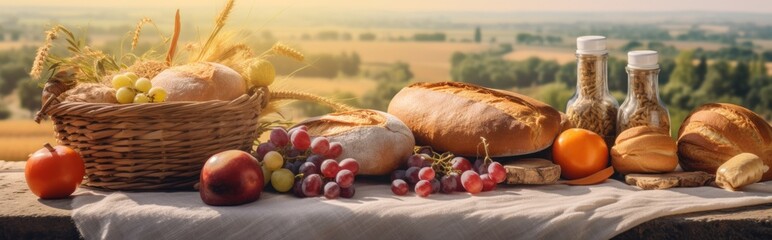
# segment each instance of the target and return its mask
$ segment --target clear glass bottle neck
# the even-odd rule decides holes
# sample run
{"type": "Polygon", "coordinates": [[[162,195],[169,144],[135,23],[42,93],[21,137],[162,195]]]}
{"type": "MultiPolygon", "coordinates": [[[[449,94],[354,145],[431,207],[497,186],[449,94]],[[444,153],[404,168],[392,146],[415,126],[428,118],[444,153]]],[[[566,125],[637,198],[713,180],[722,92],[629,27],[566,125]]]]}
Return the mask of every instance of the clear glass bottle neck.
{"type": "Polygon", "coordinates": [[[608,88],[607,70],[608,54],[576,54],[577,58],[577,97],[595,98],[600,99],[610,95],[608,88]]]}
{"type": "Polygon", "coordinates": [[[658,88],[658,76],[660,69],[638,69],[627,67],[626,66],[626,70],[628,74],[628,98],[633,98],[639,100],[644,100],[659,101],[658,88]]]}

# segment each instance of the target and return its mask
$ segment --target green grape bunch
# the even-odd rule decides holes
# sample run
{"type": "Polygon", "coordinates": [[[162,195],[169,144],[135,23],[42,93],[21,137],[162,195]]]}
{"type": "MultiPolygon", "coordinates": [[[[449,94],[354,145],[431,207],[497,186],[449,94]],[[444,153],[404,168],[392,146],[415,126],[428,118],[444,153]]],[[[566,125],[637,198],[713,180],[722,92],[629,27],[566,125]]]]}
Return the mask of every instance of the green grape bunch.
{"type": "Polygon", "coordinates": [[[141,78],[134,73],[128,72],[116,75],[111,79],[112,86],[116,91],[116,99],[120,104],[137,103],[156,103],[165,102],[168,94],[167,94],[166,90],[160,87],[153,87],[152,82],[148,79],[143,77],[141,78]]]}

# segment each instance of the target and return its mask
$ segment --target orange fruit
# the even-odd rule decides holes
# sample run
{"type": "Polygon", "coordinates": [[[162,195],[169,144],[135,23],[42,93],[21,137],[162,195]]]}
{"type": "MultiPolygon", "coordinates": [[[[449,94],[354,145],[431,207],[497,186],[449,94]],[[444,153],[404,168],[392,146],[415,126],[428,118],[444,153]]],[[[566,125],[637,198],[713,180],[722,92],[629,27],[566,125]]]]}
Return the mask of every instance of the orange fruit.
{"type": "Polygon", "coordinates": [[[608,166],[608,148],[604,140],[600,135],[588,130],[576,128],[563,131],[555,140],[552,147],[553,161],[561,167],[561,176],[565,179],[569,180],[583,178],[589,176],[602,170],[608,166]]]}

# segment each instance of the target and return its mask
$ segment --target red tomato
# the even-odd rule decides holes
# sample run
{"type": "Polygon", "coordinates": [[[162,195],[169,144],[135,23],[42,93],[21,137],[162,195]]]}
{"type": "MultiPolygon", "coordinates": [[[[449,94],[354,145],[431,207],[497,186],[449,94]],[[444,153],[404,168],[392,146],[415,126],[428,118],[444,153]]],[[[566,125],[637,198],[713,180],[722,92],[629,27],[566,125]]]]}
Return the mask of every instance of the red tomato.
{"type": "Polygon", "coordinates": [[[85,174],[85,167],[84,162],[79,154],[72,149],[65,146],[59,146],[53,147],[47,143],[46,146],[32,154],[26,163],[25,170],[25,175],[26,181],[32,193],[43,199],[54,199],[65,198],[71,195],[82,181],[85,174]]]}
{"type": "Polygon", "coordinates": [[[588,130],[576,128],[572,128],[562,132],[554,142],[552,147],[553,161],[561,167],[561,176],[565,179],[577,179],[589,176],[606,168],[608,164],[608,149],[606,144],[601,136],[588,130]]]}

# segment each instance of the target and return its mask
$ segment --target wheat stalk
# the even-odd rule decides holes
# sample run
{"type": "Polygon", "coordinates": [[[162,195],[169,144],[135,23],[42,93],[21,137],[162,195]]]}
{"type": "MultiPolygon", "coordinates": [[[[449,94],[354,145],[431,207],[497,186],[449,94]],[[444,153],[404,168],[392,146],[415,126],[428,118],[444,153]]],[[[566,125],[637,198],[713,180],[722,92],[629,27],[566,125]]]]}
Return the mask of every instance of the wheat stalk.
{"type": "Polygon", "coordinates": [[[212,43],[220,31],[224,26],[231,12],[234,5],[234,0],[228,0],[225,6],[219,14],[215,21],[215,26],[208,39],[201,50],[197,59],[198,61],[203,60],[205,54],[210,48],[212,43]]]}
{"type": "Polygon", "coordinates": [[[103,51],[99,50],[94,50],[90,47],[89,46],[85,46],[84,49],[84,54],[81,54],[85,57],[94,59],[98,59],[107,57],[107,56],[103,51]]]}
{"type": "Polygon", "coordinates": [[[133,50],[135,49],[137,45],[139,40],[139,36],[142,30],[143,25],[147,23],[152,23],[152,19],[145,17],[146,18],[142,18],[137,24],[133,33],[133,36],[131,46],[131,50],[133,50]]]}
{"type": "Polygon", "coordinates": [[[202,48],[203,55],[197,54],[188,59],[191,62],[199,62],[203,61],[208,62],[216,62],[222,64],[231,68],[238,72],[243,72],[246,65],[251,62],[252,55],[254,55],[249,45],[238,41],[238,39],[243,39],[242,35],[236,32],[223,30],[218,35],[210,44],[209,50],[205,51],[202,48]]]}
{"type": "Polygon", "coordinates": [[[355,108],[342,103],[339,103],[327,98],[307,93],[294,91],[270,91],[270,101],[291,100],[300,100],[319,103],[327,105],[333,108],[337,112],[347,111],[354,110],[355,108]]]}
{"type": "Polygon", "coordinates": [[[226,4],[222,11],[221,11],[216,19],[216,28],[222,28],[227,20],[234,5],[234,0],[229,0],[226,4]]]}
{"type": "Polygon", "coordinates": [[[280,42],[276,42],[272,47],[270,51],[271,51],[276,54],[279,55],[285,56],[300,62],[304,61],[304,55],[302,54],[298,51],[280,42]]]}
{"type": "Polygon", "coordinates": [[[238,53],[242,53],[249,58],[252,54],[252,50],[248,45],[244,44],[236,44],[228,47],[222,48],[218,47],[216,52],[206,58],[207,61],[223,61],[228,59],[234,56],[238,53]]]}
{"type": "Polygon", "coordinates": [[[33,64],[32,68],[29,74],[34,79],[39,79],[41,74],[43,70],[43,66],[47,60],[49,53],[54,41],[58,36],[58,32],[62,30],[64,26],[57,25],[52,28],[46,32],[46,38],[44,43],[37,51],[33,64]]]}

